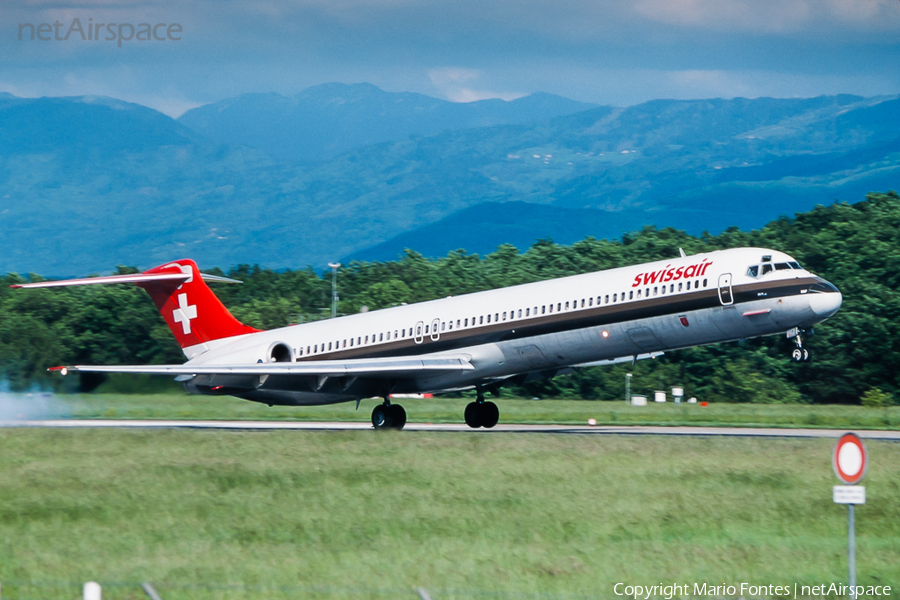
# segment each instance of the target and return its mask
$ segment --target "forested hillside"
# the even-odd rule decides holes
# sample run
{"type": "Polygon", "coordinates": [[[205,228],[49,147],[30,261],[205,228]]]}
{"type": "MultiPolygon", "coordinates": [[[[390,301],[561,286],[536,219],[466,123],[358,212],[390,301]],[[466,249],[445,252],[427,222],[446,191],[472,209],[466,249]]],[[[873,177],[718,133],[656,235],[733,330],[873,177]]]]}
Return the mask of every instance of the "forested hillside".
{"type": "MultiPolygon", "coordinates": [[[[331,88],[320,90],[319,105],[331,98],[342,116],[327,133],[305,131],[304,143],[318,142],[320,161],[300,164],[280,157],[275,139],[260,145],[274,154],[246,146],[279,121],[288,132],[291,119],[271,105],[271,122],[261,118],[267,110],[223,112],[220,118],[247,130],[223,144],[203,136],[211,130],[192,121],[199,132],[147,107],[108,98],[0,98],[0,271],[35,271],[55,278],[109,269],[112,260],[147,266],[186,255],[208,265],[258,264],[273,269],[315,267],[348,257],[371,261],[396,257],[412,239],[417,252],[434,259],[460,246],[485,255],[504,242],[525,250],[537,238],[548,237],[571,244],[590,232],[596,238],[616,238],[647,225],[679,227],[695,235],[720,232],[731,226],[756,229],[781,214],[791,214],[836,201],[855,201],[871,190],[891,189],[900,176],[900,98],[840,96],[802,99],[659,100],[625,108],[601,107],[558,117],[563,105],[538,99],[480,104],[495,116],[484,123],[509,123],[475,127],[478,105],[444,107],[468,114],[467,119],[442,121],[448,128],[437,133],[420,130],[403,94],[349,97],[331,88]],[[378,119],[386,99],[403,100],[378,119]],[[363,147],[389,130],[400,136],[363,147]],[[568,225],[573,219],[590,226],[574,231],[568,225]]],[[[297,109],[307,120],[320,121],[321,112],[304,103],[312,113],[297,109]]]]}
{"type": "MultiPolygon", "coordinates": [[[[522,254],[513,246],[502,246],[484,258],[461,250],[431,261],[411,250],[394,262],[356,262],[339,270],[340,312],[352,314],[364,306],[376,309],[402,302],[413,302],[677,256],[679,246],[689,253],[751,245],[777,248],[792,254],[807,268],[836,284],[845,296],[840,313],[820,326],[806,342],[814,354],[811,363],[797,364],[788,361],[789,341],[779,337],[677,351],[632,367],[638,391],[683,383],[690,395],[712,401],[855,403],[873,387],[894,395],[897,391],[900,353],[900,194],[890,193],[871,194],[859,204],[837,204],[771,222],[761,229],[747,232],[733,228],[715,236],[696,237],[674,229],[649,227],[618,240],[587,239],[566,247],[542,240],[522,254]]],[[[126,285],[42,290],[14,290],[0,287],[0,367],[11,388],[74,386],[78,380],[47,377],[47,366],[69,363],[152,363],[183,362],[182,354],[149,299],[141,290],[126,285]]],[[[216,292],[239,319],[257,327],[270,328],[327,314],[330,300],[330,273],[319,274],[312,270],[275,271],[242,265],[223,273],[245,282],[240,286],[217,286],[216,292]]],[[[625,366],[586,369],[517,391],[542,397],[575,395],[588,399],[620,399],[625,366]]],[[[11,273],[3,279],[7,285],[25,278],[11,273]]],[[[207,272],[222,273],[208,265],[201,265],[207,272]]]]}

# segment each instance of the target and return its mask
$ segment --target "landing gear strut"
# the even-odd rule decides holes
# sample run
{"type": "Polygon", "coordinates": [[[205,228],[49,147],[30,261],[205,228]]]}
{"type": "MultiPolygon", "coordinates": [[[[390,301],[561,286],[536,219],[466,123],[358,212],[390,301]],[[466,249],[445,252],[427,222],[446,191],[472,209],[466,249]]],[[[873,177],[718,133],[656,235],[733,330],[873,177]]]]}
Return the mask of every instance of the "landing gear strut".
{"type": "Polygon", "coordinates": [[[390,403],[389,395],[385,395],[383,404],[377,406],[373,409],[371,419],[373,426],[376,430],[387,429],[391,428],[401,430],[405,426],[407,418],[404,408],[400,405],[390,403]]]}
{"type": "Polygon", "coordinates": [[[490,428],[494,427],[497,423],[499,419],[499,410],[495,403],[489,401],[485,403],[483,390],[478,387],[476,401],[468,404],[465,409],[464,416],[466,424],[472,428],[480,428],[478,427],[490,428]]]}
{"type": "Polygon", "coordinates": [[[793,337],[796,347],[791,352],[791,360],[794,362],[808,362],[810,359],[810,354],[809,350],[803,347],[801,335],[802,331],[796,328],[788,332],[788,337],[793,337]]]}

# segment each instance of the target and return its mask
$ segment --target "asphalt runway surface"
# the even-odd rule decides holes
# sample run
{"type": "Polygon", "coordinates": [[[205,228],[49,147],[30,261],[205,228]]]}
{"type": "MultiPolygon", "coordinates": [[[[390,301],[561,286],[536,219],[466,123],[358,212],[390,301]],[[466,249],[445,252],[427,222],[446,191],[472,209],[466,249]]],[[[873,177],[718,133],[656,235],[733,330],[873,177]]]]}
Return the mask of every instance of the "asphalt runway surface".
{"type": "MultiPolygon", "coordinates": [[[[665,435],[688,436],[724,436],[802,438],[839,438],[847,429],[753,428],[735,427],[635,426],[528,424],[499,424],[491,429],[472,429],[464,424],[407,423],[403,431],[412,432],[465,432],[481,434],[510,433],[571,434],[598,435],[665,435]]],[[[0,421],[0,428],[54,428],[61,429],[94,428],[151,429],[198,429],[244,431],[268,431],[291,430],[318,431],[352,431],[373,430],[372,424],[363,422],[242,421],[74,419],[52,420],[22,420],[0,421]]],[[[900,431],[880,430],[853,430],[863,439],[900,441],[900,431]]]]}

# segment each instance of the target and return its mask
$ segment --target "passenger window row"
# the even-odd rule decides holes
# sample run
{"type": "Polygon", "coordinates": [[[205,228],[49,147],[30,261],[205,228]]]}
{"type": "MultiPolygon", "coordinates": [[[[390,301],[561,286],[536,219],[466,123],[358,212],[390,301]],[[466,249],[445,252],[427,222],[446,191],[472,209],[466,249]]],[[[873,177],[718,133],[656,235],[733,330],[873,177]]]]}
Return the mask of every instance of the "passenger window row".
{"type": "MultiPolygon", "coordinates": [[[[571,310],[626,302],[626,291],[600,295],[593,297],[517,309],[455,320],[455,328],[459,329],[517,319],[529,318],[571,310]]],[[[309,345],[299,348],[297,355],[301,356],[385,342],[392,340],[392,332],[388,331],[359,337],[309,345]]],[[[627,300],[646,299],[652,296],[672,294],[677,292],[688,291],[692,289],[692,280],[675,284],[640,288],[627,292],[627,300]]],[[[434,335],[437,331],[431,332],[432,324],[425,324],[424,327],[420,324],[415,327],[415,336],[413,327],[393,331],[393,340],[412,338],[420,339],[427,335],[434,335]]],[[[454,320],[440,321],[440,331],[454,330],[454,320]]],[[[699,289],[702,285],[700,279],[694,279],[693,289],[699,289]]],[[[704,278],[702,282],[703,289],[708,286],[708,279],[704,278]]]]}

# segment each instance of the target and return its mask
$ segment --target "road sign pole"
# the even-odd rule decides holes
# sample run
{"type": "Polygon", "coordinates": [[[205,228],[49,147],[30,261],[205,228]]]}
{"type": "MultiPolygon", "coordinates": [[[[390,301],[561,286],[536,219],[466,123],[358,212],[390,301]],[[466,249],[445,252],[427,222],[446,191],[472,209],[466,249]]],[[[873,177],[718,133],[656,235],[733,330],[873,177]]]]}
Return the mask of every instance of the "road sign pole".
{"type": "Polygon", "coordinates": [[[839,480],[846,485],[833,487],[833,498],[835,503],[844,503],[848,505],[848,561],[850,597],[855,600],[856,576],[855,517],[855,504],[865,504],[865,488],[857,484],[864,478],[868,465],[868,457],[864,442],[858,436],[852,433],[845,433],[838,441],[833,452],[832,461],[834,471],[839,480]]]}
{"type": "Polygon", "coordinates": [[[851,590],[850,598],[856,599],[855,589],[856,585],[855,568],[855,504],[848,504],[848,551],[849,573],[849,583],[851,590]]]}

